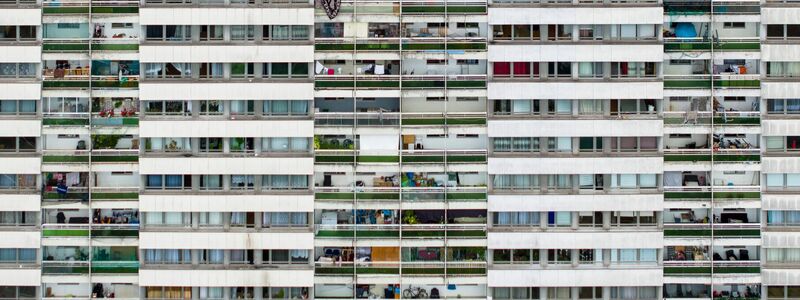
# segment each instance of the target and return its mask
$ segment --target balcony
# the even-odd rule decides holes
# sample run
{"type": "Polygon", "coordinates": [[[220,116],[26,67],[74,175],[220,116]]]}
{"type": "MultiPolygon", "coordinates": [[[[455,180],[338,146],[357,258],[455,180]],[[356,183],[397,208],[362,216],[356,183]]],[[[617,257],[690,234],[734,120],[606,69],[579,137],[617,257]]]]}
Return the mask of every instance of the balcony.
{"type": "Polygon", "coordinates": [[[81,275],[90,273],[90,263],[87,261],[42,261],[42,273],[50,275],[81,275]]]}
{"type": "Polygon", "coordinates": [[[139,261],[99,261],[93,260],[91,263],[91,273],[112,274],[134,274],[138,273],[139,267],[139,261]]]}
{"type": "Polygon", "coordinates": [[[432,239],[455,238],[486,238],[486,224],[480,224],[387,224],[320,224],[316,225],[315,236],[319,238],[391,238],[414,239],[432,239]]]}
{"type": "Polygon", "coordinates": [[[139,237],[139,224],[93,224],[91,228],[91,237],[115,238],[134,237],[139,237]]]}
{"type": "Polygon", "coordinates": [[[91,14],[134,14],[138,13],[138,1],[133,1],[127,0],[121,1],[99,0],[91,0],[91,5],[89,0],[62,0],[58,1],[52,0],[45,0],[42,4],[44,14],[57,15],[89,14],[91,6],[91,14]]]}
{"type": "MultiPolygon", "coordinates": [[[[757,162],[760,162],[760,149],[743,149],[739,150],[727,149],[717,149],[713,156],[713,161],[717,163],[757,162]]],[[[690,150],[672,149],[664,149],[664,162],[712,162],[712,156],[709,149],[690,150]]]]}
{"type": "Polygon", "coordinates": [[[664,112],[664,125],[708,125],[719,126],[759,126],[761,122],[760,113],[749,111],[731,111],[715,112],[712,120],[712,114],[708,111],[683,112],[677,111],[675,112],[664,112]]]}
{"type": "MultiPolygon", "coordinates": [[[[712,76],[706,75],[664,75],[664,88],[673,89],[707,89],[712,87],[712,76]]],[[[744,74],[742,75],[728,74],[713,75],[713,88],[760,88],[760,75],[756,74],[744,74]]]]}
{"type": "Polygon", "coordinates": [[[91,233],[88,222],[85,224],[46,224],[42,226],[42,237],[89,237],[91,233]]]}
{"type": "Polygon", "coordinates": [[[315,162],[321,164],[343,164],[364,163],[393,163],[416,164],[452,164],[475,163],[486,163],[486,150],[407,150],[399,152],[400,156],[396,155],[376,155],[362,154],[362,151],[356,150],[316,150],[315,162]]]}
{"type": "Polygon", "coordinates": [[[396,202],[400,200],[412,202],[413,201],[441,202],[464,201],[486,201],[487,198],[486,187],[459,187],[435,188],[356,188],[354,193],[354,188],[320,188],[316,188],[315,199],[323,201],[333,201],[350,202],[354,201],[363,202],[378,202],[383,201],[392,202],[396,202]]]}
{"type": "Polygon", "coordinates": [[[315,86],[318,89],[396,89],[402,87],[408,89],[442,88],[455,89],[466,89],[473,88],[482,89],[486,87],[486,75],[377,75],[363,75],[359,76],[343,75],[325,75],[316,77],[315,86]]]}
{"type": "Polygon", "coordinates": [[[317,262],[315,269],[316,275],[342,275],[344,276],[357,274],[360,275],[401,274],[405,275],[451,275],[455,276],[474,275],[485,275],[486,271],[486,262],[378,262],[349,262],[335,263],[317,262]]]}
{"type": "MultiPolygon", "coordinates": [[[[712,233],[710,224],[682,223],[664,223],[664,236],[669,237],[696,238],[711,237],[712,233]]],[[[715,238],[723,237],[730,238],[760,238],[760,223],[738,224],[715,224],[714,227],[713,234],[715,238]]]]}
{"type": "MultiPolygon", "coordinates": [[[[139,190],[138,186],[134,187],[113,187],[97,186],[92,188],[91,192],[91,196],[92,200],[117,200],[121,201],[130,200],[138,200],[139,194],[139,190]]],[[[138,183],[138,177],[133,179],[138,183]]],[[[131,175],[133,176],[139,176],[137,175],[131,175]]]]}
{"type": "MultiPolygon", "coordinates": [[[[678,262],[673,261],[669,262],[664,262],[664,274],[668,276],[695,276],[710,275],[712,263],[710,261],[700,262],[678,262]]],[[[731,261],[719,262],[715,261],[713,264],[713,272],[716,274],[740,274],[745,273],[756,274],[760,274],[760,267],[758,261],[731,261]]]]}

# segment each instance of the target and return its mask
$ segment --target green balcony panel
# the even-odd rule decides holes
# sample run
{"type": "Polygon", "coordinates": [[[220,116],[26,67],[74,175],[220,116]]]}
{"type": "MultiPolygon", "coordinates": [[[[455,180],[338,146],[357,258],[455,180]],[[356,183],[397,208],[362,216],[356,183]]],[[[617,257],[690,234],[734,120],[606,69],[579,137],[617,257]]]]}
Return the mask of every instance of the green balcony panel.
{"type": "Polygon", "coordinates": [[[711,44],[707,42],[673,42],[665,42],[664,47],[665,52],[675,51],[690,51],[711,50],[711,44]]]}
{"type": "Polygon", "coordinates": [[[61,119],[47,118],[42,119],[42,124],[48,126],[85,126],[89,125],[89,119],[61,119]]]}
{"type": "MultiPolygon", "coordinates": [[[[445,268],[431,268],[409,267],[402,267],[403,274],[416,275],[437,275],[445,273],[445,268]]],[[[450,267],[446,270],[448,275],[482,275],[486,273],[486,268],[482,267],[471,268],[463,267],[450,267]]]]}
{"type": "Polygon", "coordinates": [[[354,270],[355,269],[351,266],[344,266],[340,267],[316,267],[314,271],[315,271],[315,274],[353,274],[354,270]]]}
{"type": "Polygon", "coordinates": [[[355,159],[354,156],[330,156],[319,155],[315,156],[315,162],[318,163],[354,163],[355,159]]]}
{"type": "Polygon", "coordinates": [[[711,200],[711,192],[664,192],[665,199],[683,199],[704,200],[711,200]]]}
{"type": "MultiPolygon", "coordinates": [[[[664,162],[688,162],[707,161],[711,161],[711,155],[705,154],[664,154],[664,162]]],[[[746,155],[724,154],[718,154],[714,155],[714,161],[725,162],[756,162],[760,161],[760,155],[746,155]]]]}
{"type": "Polygon", "coordinates": [[[711,229],[664,229],[664,237],[696,237],[711,236],[711,229]]]}
{"type": "Polygon", "coordinates": [[[89,265],[71,266],[44,265],[42,268],[42,273],[45,274],[89,274],[89,265]]]}
{"type": "Polygon", "coordinates": [[[486,118],[450,118],[446,119],[446,123],[444,118],[429,118],[421,119],[409,118],[407,119],[402,119],[403,125],[407,125],[411,126],[418,125],[427,126],[434,125],[486,125],[486,118]]]}
{"type": "MultiPolygon", "coordinates": [[[[357,237],[362,238],[396,238],[400,236],[399,230],[357,230],[357,237]]],[[[325,238],[351,238],[355,236],[353,230],[320,230],[315,236],[325,238]]]]}
{"type": "Polygon", "coordinates": [[[726,125],[760,125],[760,121],[761,121],[759,117],[730,117],[726,118],[720,117],[714,117],[714,125],[721,125],[719,126],[726,125]]]}
{"type": "MultiPolygon", "coordinates": [[[[445,6],[403,6],[402,9],[402,13],[407,14],[445,14],[445,6]]],[[[478,14],[487,12],[485,6],[447,6],[447,13],[452,14],[478,14]]]]}
{"type": "Polygon", "coordinates": [[[138,273],[139,269],[139,263],[135,261],[105,262],[107,261],[93,261],[92,264],[91,269],[93,273],[118,274],[125,274],[138,273]]]}
{"type": "Polygon", "coordinates": [[[140,45],[136,44],[93,44],[91,48],[96,51],[138,51],[140,45]]]}
{"type": "Polygon", "coordinates": [[[720,80],[714,80],[714,84],[716,88],[760,88],[760,80],[726,80],[722,79],[720,80]]]}
{"type": "Polygon", "coordinates": [[[351,51],[355,48],[353,43],[342,43],[322,44],[319,43],[315,44],[315,50],[318,51],[351,51]]]}
{"type": "Polygon", "coordinates": [[[758,155],[745,155],[725,154],[718,154],[714,156],[714,160],[722,162],[759,162],[761,157],[758,155]]]}
{"type": "Polygon", "coordinates": [[[737,237],[760,237],[760,229],[714,229],[714,236],[737,237]]]}
{"type": "Polygon", "coordinates": [[[126,81],[105,80],[92,81],[92,87],[95,88],[134,88],[138,87],[138,81],[134,81],[130,80],[126,81]]]}
{"type": "Polygon", "coordinates": [[[89,45],[86,43],[69,44],[65,43],[64,44],[60,43],[47,43],[46,40],[42,46],[42,52],[80,52],[89,50],[89,45]]]}
{"type": "Polygon", "coordinates": [[[139,229],[124,228],[126,229],[119,228],[121,229],[95,229],[91,231],[92,237],[139,237],[139,229]]]}
{"type": "Polygon", "coordinates": [[[91,10],[93,14],[136,14],[140,11],[138,7],[91,7],[93,8],[91,10]]]}
{"type": "Polygon", "coordinates": [[[714,45],[715,50],[729,50],[733,51],[740,50],[751,51],[749,50],[756,51],[760,51],[760,43],[756,42],[721,42],[714,45]]]}
{"type": "MultiPolygon", "coordinates": [[[[381,81],[361,80],[355,82],[356,87],[361,88],[399,88],[399,81],[381,81]]],[[[337,81],[315,80],[315,88],[354,88],[354,82],[350,81],[340,80],[342,81],[337,81]]]]}
{"type": "Polygon", "coordinates": [[[663,85],[664,83],[664,88],[711,88],[711,82],[709,79],[705,80],[675,80],[665,79],[663,85]]]}
{"type": "Polygon", "coordinates": [[[86,229],[42,229],[42,236],[47,237],[90,237],[90,230],[86,229]]]}
{"type": "Polygon", "coordinates": [[[713,198],[716,199],[760,199],[761,195],[760,192],[727,192],[719,191],[714,193],[713,198]]]}
{"type": "Polygon", "coordinates": [[[83,7],[46,7],[42,8],[43,15],[44,14],[88,14],[89,12],[89,8],[90,7],[87,6],[83,7]]]}
{"type": "Polygon", "coordinates": [[[94,156],[93,154],[92,158],[92,162],[105,163],[105,162],[114,163],[123,163],[127,162],[134,163],[138,162],[139,157],[135,155],[117,156],[94,156]]]}
{"type": "MultiPolygon", "coordinates": [[[[668,237],[700,237],[711,236],[711,229],[664,229],[664,235],[668,237]]],[[[760,229],[714,229],[714,236],[721,237],[760,237],[760,229]]]]}
{"type": "Polygon", "coordinates": [[[449,43],[446,45],[443,43],[403,43],[403,50],[442,50],[485,50],[487,46],[483,43],[449,43]]]}
{"type": "Polygon", "coordinates": [[[699,266],[687,266],[685,267],[681,266],[676,267],[664,267],[664,275],[675,274],[711,274],[711,267],[705,266],[707,267],[699,266]]]}
{"type": "Polygon", "coordinates": [[[717,273],[724,274],[741,273],[745,273],[756,274],[761,272],[761,271],[760,267],[755,266],[747,267],[727,267],[729,266],[724,267],[718,266],[720,267],[714,267],[714,272],[717,273]]]}
{"type": "Polygon", "coordinates": [[[139,119],[135,117],[112,117],[108,118],[102,117],[95,117],[92,121],[92,126],[138,126],[139,122],[139,119]]]}
{"type": "Polygon", "coordinates": [[[449,192],[446,194],[448,200],[470,200],[474,201],[476,200],[480,200],[484,201],[487,200],[487,194],[485,193],[473,193],[453,192],[449,192]]]}
{"type": "Polygon", "coordinates": [[[356,195],[359,200],[399,200],[400,194],[398,193],[357,193],[356,195]]]}
{"type": "Polygon", "coordinates": [[[76,155],[68,156],[70,155],[65,155],[53,156],[47,155],[42,157],[42,162],[45,163],[89,163],[89,156],[80,156],[76,155]]]}
{"type": "Polygon", "coordinates": [[[440,163],[444,162],[444,156],[439,156],[429,155],[427,156],[403,156],[402,160],[404,164],[405,163],[440,163]]]}
{"type": "Polygon", "coordinates": [[[87,80],[56,80],[52,81],[48,80],[43,82],[42,85],[45,88],[89,88],[90,82],[87,80]]]}
{"type": "Polygon", "coordinates": [[[357,158],[357,162],[360,163],[397,163],[401,160],[399,156],[358,156],[357,158]]]}
{"type": "Polygon", "coordinates": [[[486,159],[487,160],[485,155],[448,155],[447,157],[447,161],[451,163],[475,163],[486,162],[486,159]]]}
{"type": "Polygon", "coordinates": [[[91,193],[92,200],[138,200],[139,194],[135,192],[129,192],[127,193],[122,192],[118,193],[91,193]]]}
{"type": "Polygon", "coordinates": [[[55,192],[48,192],[44,194],[44,199],[49,200],[73,200],[88,201],[89,199],[89,193],[82,192],[80,193],[72,192],[68,192],[66,195],[62,196],[58,194],[55,192]]]}

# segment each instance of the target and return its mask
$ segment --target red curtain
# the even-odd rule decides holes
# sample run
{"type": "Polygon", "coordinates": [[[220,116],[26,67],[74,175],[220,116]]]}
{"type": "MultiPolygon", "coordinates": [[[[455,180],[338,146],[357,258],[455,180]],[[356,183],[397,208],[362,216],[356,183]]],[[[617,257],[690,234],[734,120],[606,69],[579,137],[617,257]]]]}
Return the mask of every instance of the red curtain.
{"type": "Polygon", "coordinates": [[[496,76],[509,76],[510,74],[510,63],[508,62],[494,62],[493,65],[493,74],[496,76]]]}
{"type": "Polygon", "coordinates": [[[530,63],[528,62],[514,62],[514,75],[530,75],[530,63]]]}

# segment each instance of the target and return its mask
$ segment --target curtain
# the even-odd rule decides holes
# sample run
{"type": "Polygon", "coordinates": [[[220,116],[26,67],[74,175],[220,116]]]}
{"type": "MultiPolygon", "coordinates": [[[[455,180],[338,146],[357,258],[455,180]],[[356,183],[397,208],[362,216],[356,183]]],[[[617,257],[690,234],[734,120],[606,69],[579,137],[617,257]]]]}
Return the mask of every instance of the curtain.
{"type": "Polygon", "coordinates": [[[560,152],[571,152],[572,150],[572,141],[571,137],[559,137],[555,139],[557,139],[557,143],[556,150],[560,152]]]}
{"type": "Polygon", "coordinates": [[[301,212],[293,212],[295,213],[291,213],[291,224],[294,225],[304,225],[308,224],[307,215],[307,213],[301,212]]]}
{"type": "Polygon", "coordinates": [[[224,251],[222,250],[208,250],[208,261],[211,263],[220,264],[218,263],[223,263],[224,259],[224,251]]]}
{"type": "Polygon", "coordinates": [[[635,249],[620,249],[619,252],[619,261],[622,262],[635,262],[637,259],[636,260],[637,250],[635,249]]]}
{"type": "Polygon", "coordinates": [[[305,100],[293,100],[295,101],[291,101],[291,113],[293,114],[300,115],[304,115],[308,113],[308,106],[309,102],[305,100]]]}
{"type": "Polygon", "coordinates": [[[494,151],[501,152],[506,152],[511,150],[511,138],[494,138],[493,141],[494,147],[493,145],[494,151]]]}
{"type": "Polygon", "coordinates": [[[530,75],[530,67],[531,63],[529,62],[514,62],[513,65],[514,71],[514,75],[530,75]]]}
{"type": "Polygon", "coordinates": [[[291,149],[294,151],[307,151],[309,148],[309,138],[303,137],[293,137],[291,141],[291,149]]]}
{"type": "Polygon", "coordinates": [[[656,262],[657,260],[656,253],[656,249],[640,249],[640,259],[638,259],[642,262],[656,262]]]}
{"type": "Polygon", "coordinates": [[[556,212],[555,219],[557,227],[558,226],[569,226],[572,224],[571,219],[571,212],[556,212]]]}
{"type": "Polygon", "coordinates": [[[308,187],[308,179],[306,175],[292,175],[291,178],[291,188],[298,189],[304,189],[308,187]]]}
{"type": "Polygon", "coordinates": [[[498,225],[510,225],[515,223],[512,223],[512,212],[497,212],[495,215],[496,219],[495,220],[495,224],[498,225]]]}
{"type": "Polygon", "coordinates": [[[656,174],[641,174],[639,175],[640,187],[647,188],[652,188],[656,187],[656,174]]]}
{"type": "Polygon", "coordinates": [[[794,173],[796,174],[786,174],[786,186],[789,187],[800,187],[800,174],[794,173]]]}
{"type": "Polygon", "coordinates": [[[272,212],[271,214],[270,212],[271,223],[269,224],[276,225],[286,225],[290,224],[290,213],[286,212],[272,212]]]}
{"type": "Polygon", "coordinates": [[[784,223],[784,216],[783,211],[777,211],[769,210],[771,211],[767,211],[767,222],[768,224],[772,224],[779,225],[784,223]]]}
{"type": "Polygon", "coordinates": [[[287,151],[289,148],[289,138],[287,137],[274,137],[270,138],[271,141],[270,150],[275,151],[287,151]]]}
{"type": "Polygon", "coordinates": [[[766,186],[769,187],[779,187],[779,188],[783,187],[783,174],[767,174],[766,177],[766,186]]]}
{"type": "Polygon", "coordinates": [[[183,223],[183,213],[181,212],[165,212],[164,215],[164,224],[175,225],[179,225],[183,223]]]}
{"type": "Polygon", "coordinates": [[[200,294],[199,298],[202,299],[222,299],[223,297],[223,289],[220,287],[200,287],[200,291],[199,289],[200,294]]]}
{"type": "Polygon", "coordinates": [[[175,249],[163,249],[162,251],[164,252],[163,257],[163,261],[167,263],[176,264],[180,262],[180,257],[179,250],[175,249]]]}
{"type": "Polygon", "coordinates": [[[284,100],[272,100],[271,111],[274,114],[286,114],[288,113],[289,105],[288,101],[284,100]]]}
{"type": "Polygon", "coordinates": [[[279,40],[288,40],[289,38],[289,25],[272,25],[272,39],[279,40]]]}
{"type": "Polygon", "coordinates": [[[595,114],[602,113],[602,102],[597,100],[579,100],[579,113],[584,114],[595,114]]]}
{"type": "Polygon", "coordinates": [[[530,151],[531,149],[531,139],[529,138],[513,138],[513,147],[514,151],[530,151]]]}
{"type": "Polygon", "coordinates": [[[146,224],[150,224],[157,225],[164,224],[163,221],[163,214],[160,212],[147,212],[145,216],[146,224]]]}
{"type": "Polygon", "coordinates": [[[784,257],[783,262],[788,262],[795,263],[800,262],[800,249],[796,248],[785,248],[784,251],[784,257]]]}
{"type": "Polygon", "coordinates": [[[246,213],[242,212],[231,212],[231,225],[244,225],[246,222],[246,213]]]}
{"type": "Polygon", "coordinates": [[[494,62],[493,65],[493,73],[495,76],[499,75],[503,75],[507,76],[510,75],[510,62],[494,62]]]}
{"type": "Polygon", "coordinates": [[[165,175],[166,179],[166,187],[170,188],[178,188],[182,186],[182,176],[180,175],[165,175]]]}
{"type": "Polygon", "coordinates": [[[531,107],[531,100],[512,100],[512,113],[515,114],[528,114],[532,112],[531,107]]]}
{"type": "Polygon", "coordinates": [[[559,114],[570,114],[572,111],[572,101],[570,100],[555,100],[555,105],[556,113],[559,114]]]}
{"type": "Polygon", "coordinates": [[[200,223],[206,225],[222,225],[222,221],[223,217],[221,212],[207,212],[205,213],[201,213],[201,218],[200,223]]]}
{"type": "Polygon", "coordinates": [[[308,39],[309,35],[309,30],[308,26],[302,25],[295,25],[291,27],[292,37],[292,39],[299,40],[303,40],[308,39]]]}

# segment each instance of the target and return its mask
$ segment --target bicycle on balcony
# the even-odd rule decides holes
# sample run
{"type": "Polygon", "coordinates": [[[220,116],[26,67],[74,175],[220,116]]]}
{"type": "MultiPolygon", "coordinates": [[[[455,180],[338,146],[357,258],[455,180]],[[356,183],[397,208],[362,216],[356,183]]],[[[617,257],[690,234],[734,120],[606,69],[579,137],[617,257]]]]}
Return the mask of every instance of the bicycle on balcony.
{"type": "Polygon", "coordinates": [[[402,294],[403,298],[408,299],[419,299],[428,298],[428,294],[426,290],[420,287],[413,287],[409,284],[409,288],[403,290],[402,294]]]}

